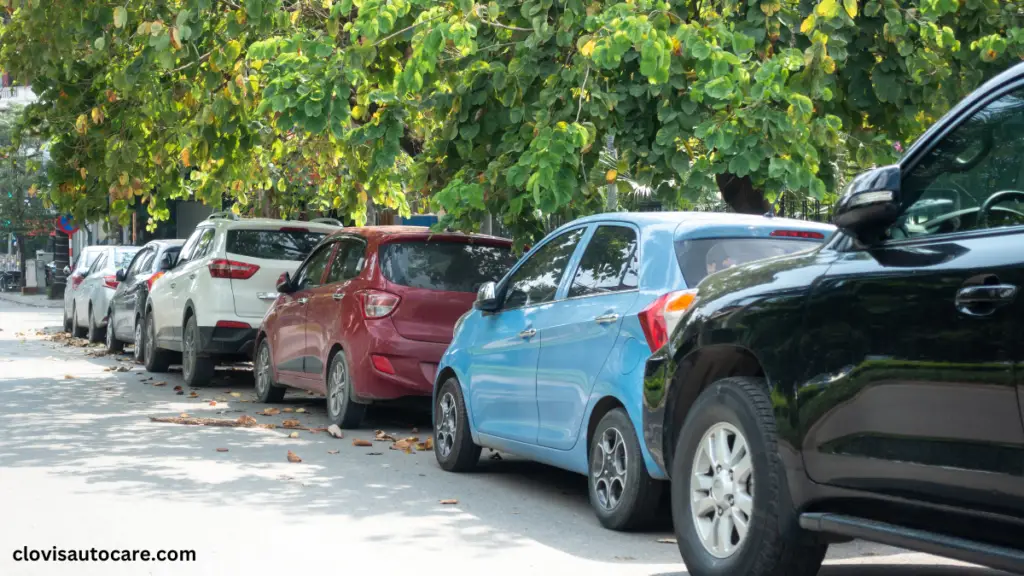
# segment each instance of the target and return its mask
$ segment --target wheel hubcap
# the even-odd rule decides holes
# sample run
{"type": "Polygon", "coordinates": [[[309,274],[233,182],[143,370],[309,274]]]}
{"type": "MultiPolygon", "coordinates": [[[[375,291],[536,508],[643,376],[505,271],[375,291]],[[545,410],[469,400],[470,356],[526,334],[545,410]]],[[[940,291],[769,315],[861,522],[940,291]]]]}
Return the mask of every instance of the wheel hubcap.
{"type": "Polygon", "coordinates": [[[331,415],[337,416],[341,414],[342,408],[346,398],[347,390],[347,370],[343,361],[334,362],[334,368],[331,374],[329,396],[329,408],[331,415]]]}
{"type": "Polygon", "coordinates": [[[192,330],[186,330],[184,345],[183,366],[183,372],[186,379],[190,379],[195,361],[194,355],[195,355],[194,335],[192,330]]]}
{"type": "Polygon", "coordinates": [[[442,397],[438,405],[439,413],[437,416],[437,422],[435,434],[439,451],[442,458],[447,458],[451,453],[454,447],[455,440],[455,436],[457,429],[457,419],[456,404],[452,393],[446,392],[442,397]]]}
{"type": "Polygon", "coordinates": [[[622,434],[617,428],[611,427],[604,431],[593,447],[591,462],[591,474],[597,499],[602,508],[609,511],[617,507],[625,490],[627,479],[627,470],[628,456],[622,434]]]}
{"type": "Polygon", "coordinates": [[[258,394],[263,395],[266,391],[268,387],[269,381],[270,364],[269,359],[269,351],[267,346],[263,345],[260,349],[257,365],[256,378],[256,389],[258,394]]]}
{"type": "Polygon", "coordinates": [[[723,422],[711,427],[702,439],[694,459],[691,480],[691,508],[693,521],[702,544],[709,553],[718,558],[729,558],[739,549],[746,537],[750,526],[753,509],[753,472],[751,456],[747,442],[739,430],[731,424],[723,422]]]}

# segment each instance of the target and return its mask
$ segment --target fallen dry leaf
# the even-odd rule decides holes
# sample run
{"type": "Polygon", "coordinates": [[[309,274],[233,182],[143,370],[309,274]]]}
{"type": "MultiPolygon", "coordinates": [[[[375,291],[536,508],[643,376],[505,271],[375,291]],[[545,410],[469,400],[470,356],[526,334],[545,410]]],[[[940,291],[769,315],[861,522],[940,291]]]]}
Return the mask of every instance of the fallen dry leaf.
{"type": "Polygon", "coordinates": [[[296,413],[305,413],[306,411],[305,409],[300,407],[301,408],[296,409],[295,412],[296,413]]]}
{"type": "Polygon", "coordinates": [[[241,393],[235,392],[230,392],[229,395],[236,398],[240,398],[241,397],[241,393]]]}
{"type": "Polygon", "coordinates": [[[284,408],[281,410],[286,413],[290,413],[294,411],[292,408],[288,407],[284,408]]]}
{"type": "Polygon", "coordinates": [[[290,433],[288,437],[291,438],[299,438],[299,433],[294,431],[290,433]]]}
{"type": "Polygon", "coordinates": [[[261,428],[272,429],[276,427],[272,424],[266,424],[250,423],[245,420],[246,416],[243,416],[236,420],[198,417],[149,417],[150,421],[161,423],[169,423],[185,425],[227,427],[248,427],[255,426],[261,428]]]}
{"type": "Polygon", "coordinates": [[[217,402],[213,400],[212,399],[209,403],[209,406],[216,406],[217,404],[217,402]]]}
{"type": "Polygon", "coordinates": [[[287,453],[287,460],[292,463],[298,463],[302,462],[302,459],[291,451],[289,450],[287,453]]]}
{"type": "Polygon", "coordinates": [[[178,416],[181,418],[189,418],[189,414],[185,413],[182,413],[178,416]]]}
{"type": "Polygon", "coordinates": [[[247,415],[242,415],[236,420],[240,425],[245,426],[254,426],[259,424],[257,420],[251,416],[247,415]]]}
{"type": "Polygon", "coordinates": [[[454,505],[458,504],[458,500],[456,499],[442,499],[444,500],[440,500],[440,504],[445,505],[454,505]]]}
{"type": "Polygon", "coordinates": [[[427,450],[432,450],[433,448],[433,438],[428,436],[424,442],[425,445],[427,450]]]}
{"type": "Polygon", "coordinates": [[[219,402],[226,402],[228,401],[227,398],[221,397],[216,397],[215,400],[219,402]]]}
{"type": "Polygon", "coordinates": [[[282,422],[282,427],[287,428],[302,428],[301,424],[298,420],[292,419],[287,419],[282,422]]]}
{"type": "Polygon", "coordinates": [[[658,544],[659,543],[668,544],[677,544],[677,540],[674,538],[661,538],[657,539],[658,544]]]}
{"type": "Polygon", "coordinates": [[[68,379],[69,380],[74,379],[74,376],[65,374],[64,379],[68,379]]]}
{"type": "Polygon", "coordinates": [[[340,427],[335,424],[331,424],[326,430],[332,437],[342,439],[340,438],[344,438],[344,434],[340,427]]]}
{"type": "Polygon", "coordinates": [[[409,452],[411,447],[414,443],[409,442],[407,438],[402,440],[398,440],[390,446],[392,450],[401,450],[409,452]]]}
{"type": "Polygon", "coordinates": [[[372,446],[372,442],[368,441],[364,439],[353,439],[352,445],[358,447],[368,447],[372,446]]]}
{"type": "Polygon", "coordinates": [[[191,391],[189,395],[190,398],[197,398],[198,396],[198,395],[195,391],[191,391]]]}
{"type": "Polygon", "coordinates": [[[386,432],[382,430],[375,430],[375,441],[384,441],[395,442],[396,438],[386,432]]]}
{"type": "Polygon", "coordinates": [[[219,452],[227,452],[230,450],[227,448],[216,448],[216,451],[219,452]]]}
{"type": "Polygon", "coordinates": [[[183,390],[182,386],[178,385],[173,388],[174,391],[181,391],[183,390]]]}
{"type": "Polygon", "coordinates": [[[166,386],[167,382],[165,381],[160,381],[153,383],[154,388],[155,387],[159,387],[166,386]]]}
{"type": "Polygon", "coordinates": [[[335,450],[328,450],[327,453],[333,455],[338,454],[339,452],[339,450],[335,450]]]}
{"type": "Polygon", "coordinates": [[[418,451],[426,451],[430,449],[425,442],[423,442],[415,444],[415,449],[418,451]]]}
{"type": "Polygon", "coordinates": [[[272,416],[280,414],[280,410],[276,408],[266,408],[259,414],[267,416],[272,416]]]}

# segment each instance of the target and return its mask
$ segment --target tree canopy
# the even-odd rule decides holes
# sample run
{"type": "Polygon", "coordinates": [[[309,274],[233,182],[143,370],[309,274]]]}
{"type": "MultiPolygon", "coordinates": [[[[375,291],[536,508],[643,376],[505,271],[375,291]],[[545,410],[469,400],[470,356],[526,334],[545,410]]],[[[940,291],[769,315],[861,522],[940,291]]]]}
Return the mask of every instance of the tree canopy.
{"type": "Polygon", "coordinates": [[[193,197],[216,205],[229,196],[241,211],[272,206],[286,216],[302,209],[338,212],[362,222],[369,203],[407,214],[411,204],[445,209],[442,225],[475,230],[490,212],[523,244],[538,238],[549,215],[567,218],[604,209],[605,182],[645,185],[668,206],[686,206],[718,194],[737,211],[764,212],[782,194],[824,199],[850,171],[888,161],[963,95],[1024,56],[1024,6],[1020,0],[495,0],[488,3],[456,0],[7,0],[12,15],[0,34],[0,63],[17,78],[29,80],[40,99],[24,113],[22,129],[51,141],[50,201],[81,220],[110,212],[126,220],[133,203],[143,202],[155,218],[167,218],[167,200],[193,197]],[[616,161],[601,160],[608,138],[619,153],[616,161]]]}

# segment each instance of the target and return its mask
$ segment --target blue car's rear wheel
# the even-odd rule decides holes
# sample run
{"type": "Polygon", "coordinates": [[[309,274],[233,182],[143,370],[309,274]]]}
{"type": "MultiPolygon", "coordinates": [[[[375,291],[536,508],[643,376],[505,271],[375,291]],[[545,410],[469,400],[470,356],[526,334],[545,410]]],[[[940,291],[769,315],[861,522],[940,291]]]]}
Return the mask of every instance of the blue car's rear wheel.
{"type": "Polygon", "coordinates": [[[589,468],[588,478],[590,501],[602,525],[613,530],[628,530],[641,528],[649,524],[655,517],[663,489],[663,482],[652,479],[647,472],[634,426],[623,409],[617,407],[604,415],[598,424],[590,441],[589,468]]]}
{"type": "Polygon", "coordinates": [[[434,409],[434,452],[439,465],[445,470],[455,472],[468,471],[477,465],[481,452],[481,447],[474,444],[469,429],[467,412],[459,383],[456,378],[452,377],[447,379],[436,395],[434,409]]]}

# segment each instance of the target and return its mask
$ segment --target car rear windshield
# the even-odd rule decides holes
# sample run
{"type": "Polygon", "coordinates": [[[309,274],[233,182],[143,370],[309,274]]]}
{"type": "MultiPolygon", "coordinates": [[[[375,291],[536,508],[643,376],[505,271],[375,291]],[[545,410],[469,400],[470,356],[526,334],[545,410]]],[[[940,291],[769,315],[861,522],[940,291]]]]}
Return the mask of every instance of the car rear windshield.
{"type": "Polygon", "coordinates": [[[392,283],[415,288],[445,291],[474,293],[484,282],[500,280],[516,261],[510,247],[453,242],[399,241],[382,245],[379,250],[380,267],[385,277],[392,283]]]}
{"type": "Polygon", "coordinates": [[[229,230],[227,237],[227,252],[243,256],[266,259],[300,261],[305,258],[324,237],[324,233],[299,230],[229,230]]]}
{"type": "Polygon", "coordinates": [[[721,270],[756,260],[791,254],[818,246],[822,241],[799,239],[759,238],[716,238],[706,239],[680,240],[676,242],[676,253],[680,269],[688,286],[695,286],[708,275],[721,270]]]}
{"type": "Polygon", "coordinates": [[[125,268],[129,265],[136,254],[141,248],[137,247],[132,247],[134,248],[115,249],[115,262],[114,269],[118,269],[125,268]]]}

